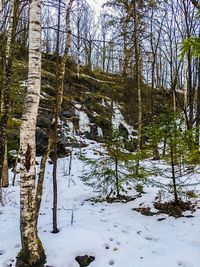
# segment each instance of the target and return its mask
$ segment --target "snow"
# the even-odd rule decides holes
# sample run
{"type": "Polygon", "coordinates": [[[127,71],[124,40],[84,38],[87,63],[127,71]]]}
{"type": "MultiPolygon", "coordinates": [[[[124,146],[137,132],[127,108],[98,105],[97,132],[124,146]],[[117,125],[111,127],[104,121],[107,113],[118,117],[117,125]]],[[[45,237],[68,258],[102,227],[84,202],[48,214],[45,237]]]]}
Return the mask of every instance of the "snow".
{"type": "Polygon", "coordinates": [[[42,92],[40,96],[41,99],[47,99],[51,96],[47,94],[48,93],[42,92]]]}
{"type": "MultiPolygon", "coordinates": [[[[95,261],[88,266],[94,267],[107,267],[111,266],[118,267],[199,267],[200,233],[199,220],[200,222],[200,210],[195,211],[193,218],[180,218],[176,219],[162,214],[155,216],[145,216],[133,210],[140,205],[144,206],[151,205],[158,191],[157,187],[145,187],[145,194],[135,200],[125,204],[119,203],[109,204],[105,202],[101,203],[95,203],[86,200],[97,195],[91,189],[84,185],[79,178],[83,168],[83,163],[78,157],[80,150],[74,150],[71,176],[66,176],[66,170],[69,160],[68,158],[58,159],[58,225],[61,231],[57,234],[52,234],[52,165],[48,164],[45,177],[44,192],[39,220],[39,235],[44,245],[47,257],[47,265],[55,267],[78,267],[79,265],[75,260],[75,256],[88,254],[95,257],[95,261]],[[73,226],[71,223],[72,216],[72,211],[74,216],[73,226]],[[162,221],[158,221],[158,218],[167,218],[162,221]],[[71,182],[69,187],[69,178],[71,182]]],[[[14,266],[15,262],[15,258],[20,249],[19,210],[19,184],[15,185],[3,190],[4,207],[0,207],[0,267],[14,266]]],[[[82,149],[81,153],[89,157],[98,158],[96,151],[103,152],[104,150],[103,146],[93,141],[85,140],[89,146],[82,149]]],[[[13,174],[10,172],[11,180],[13,174]]]]}
{"type": "Polygon", "coordinates": [[[83,111],[79,111],[79,129],[81,133],[90,132],[90,125],[89,127],[90,121],[88,115],[83,111]]]}
{"type": "Polygon", "coordinates": [[[129,139],[134,138],[136,138],[133,136],[133,132],[135,132],[135,131],[132,126],[129,125],[125,120],[120,110],[120,106],[117,103],[113,102],[113,109],[112,124],[114,129],[119,129],[120,124],[122,124],[127,130],[129,135],[129,139]]]}
{"type": "Polygon", "coordinates": [[[74,126],[73,122],[72,122],[69,120],[67,120],[67,123],[70,133],[74,134],[74,126]]]}
{"type": "Polygon", "coordinates": [[[97,128],[98,136],[101,137],[103,137],[103,132],[102,128],[98,127],[97,128]]]}
{"type": "Polygon", "coordinates": [[[80,133],[83,133],[90,132],[90,121],[88,115],[82,110],[81,109],[82,106],[79,104],[75,104],[76,110],[76,114],[79,118],[79,129],[80,133]]]}
{"type": "Polygon", "coordinates": [[[102,98],[102,106],[106,107],[105,100],[106,99],[102,98]]]}
{"type": "Polygon", "coordinates": [[[115,82],[111,81],[104,80],[106,81],[98,79],[97,79],[91,76],[85,74],[81,74],[82,77],[88,78],[97,82],[102,83],[106,83],[115,84],[115,82]]]}
{"type": "Polygon", "coordinates": [[[26,87],[28,83],[28,80],[23,80],[25,81],[21,81],[20,84],[21,87],[26,87]]]}

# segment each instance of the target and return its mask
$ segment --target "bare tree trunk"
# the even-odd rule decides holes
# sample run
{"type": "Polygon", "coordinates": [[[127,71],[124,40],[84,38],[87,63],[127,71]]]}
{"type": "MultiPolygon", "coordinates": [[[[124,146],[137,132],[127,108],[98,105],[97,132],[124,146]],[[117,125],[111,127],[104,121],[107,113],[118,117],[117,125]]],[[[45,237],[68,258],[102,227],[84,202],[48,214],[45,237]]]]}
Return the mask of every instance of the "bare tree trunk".
{"type": "Polygon", "coordinates": [[[36,224],[35,187],[35,181],[36,171],[35,167],[36,147],[35,137],[37,116],[38,112],[41,86],[41,4],[40,0],[30,0],[29,25],[29,55],[28,78],[27,94],[25,100],[25,104],[20,131],[20,221],[21,237],[22,249],[18,256],[16,266],[27,266],[31,267],[36,266],[38,267],[43,266],[46,258],[42,244],[38,236],[36,224]]]}
{"type": "MultiPolygon", "coordinates": [[[[63,56],[60,60],[58,65],[57,80],[56,106],[54,117],[54,123],[52,131],[50,131],[48,138],[48,147],[42,157],[40,167],[40,171],[38,179],[36,198],[36,225],[38,220],[38,213],[40,208],[42,197],[44,177],[46,168],[46,163],[50,153],[52,152],[54,153],[53,179],[54,192],[53,217],[53,233],[57,233],[59,231],[57,227],[57,179],[56,175],[57,165],[57,133],[60,115],[58,116],[56,115],[61,113],[61,107],[63,96],[63,92],[65,72],[65,66],[71,43],[71,36],[70,17],[72,5],[74,0],[69,0],[67,1],[66,24],[66,33],[67,31],[65,52],[63,56]]],[[[58,49],[58,42],[57,44],[57,51],[58,49]]]]}
{"type": "Polygon", "coordinates": [[[79,80],[80,77],[80,48],[81,50],[80,43],[80,11],[79,0],[77,0],[78,17],[77,24],[77,74],[79,80]]]}
{"type": "Polygon", "coordinates": [[[59,93],[59,88],[58,90],[59,85],[60,57],[59,53],[60,51],[60,32],[61,12],[61,0],[59,0],[58,3],[58,19],[57,38],[56,46],[57,64],[56,83],[57,83],[56,90],[55,102],[54,115],[52,128],[53,130],[53,144],[52,148],[53,156],[53,170],[52,174],[53,180],[53,206],[52,210],[53,214],[53,228],[52,233],[58,233],[59,231],[58,227],[57,226],[57,151],[58,133],[57,135],[58,127],[58,100],[60,98],[59,93]]]}
{"type": "Polygon", "coordinates": [[[188,101],[188,95],[187,80],[187,69],[183,61],[183,79],[184,93],[184,108],[187,109],[188,101]]]}
{"type": "Polygon", "coordinates": [[[123,76],[126,77],[128,76],[128,71],[129,55],[129,50],[127,46],[127,24],[126,22],[125,27],[123,27],[124,34],[123,35],[123,49],[124,57],[123,72],[123,76]]]}
{"type": "Polygon", "coordinates": [[[102,46],[102,69],[104,73],[105,70],[106,56],[106,35],[105,30],[104,28],[102,35],[103,35],[102,46]]]}
{"type": "Polygon", "coordinates": [[[15,185],[16,177],[18,171],[17,170],[17,166],[19,158],[19,150],[18,153],[16,157],[15,162],[13,169],[13,173],[14,173],[12,181],[12,186],[14,186],[15,185]]]}
{"type": "Polygon", "coordinates": [[[199,146],[200,144],[200,128],[199,130],[200,124],[200,58],[197,59],[198,63],[198,65],[197,69],[198,67],[197,73],[198,71],[198,77],[197,92],[197,99],[196,104],[197,108],[196,115],[196,145],[199,146]]]}
{"type": "Polygon", "coordinates": [[[188,98],[189,114],[189,129],[192,129],[193,125],[194,106],[194,95],[192,83],[192,70],[191,55],[191,51],[189,51],[187,56],[188,66],[188,75],[187,80],[188,94],[188,98]]]}
{"type": "MultiPolygon", "coordinates": [[[[184,109],[187,110],[188,102],[188,95],[187,78],[187,61],[184,56],[183,61],[183,68],[182,81],[184,92],[184,109]]],[[[185,22],[184,18],[185,14],[183,11],[184,9],[184,5],[185,4],[181,3],[181,12],[180,17],[181,15],[180,21],[181,19],[181,24],[182,36],[185,37],[185,22]]]]}
{"type": "Polygon", "coordinates": [[[43,189],[44,178],[46,169],[46,163],[48,159],[49,155],[51,151],[52,139],[52,135],[49,135],[48,143],[48,147],[44,154],[43,154],[40,165],[40,171],[39,173],[37,187],[35,200],[36,214],[36,227],[38,223],[39,212],[42,199],[43,189]]]}
{"type": "Polygon", "coordinates": [[[175,162],[174,155],[175,157],[174,152],[175,154],[174,150],[174,146],[172,138],[170,141],[170,151],[171,163],[172,177],[173,187],[174,201],[177,206],[179,204],[177,190],[176,180],[175,171],[175,162]]]}
{"type": "MultiPolygon", "coordinates": [[[[9,27],[8,26],[7,39],[5,56],[4,69],[4,74],[5,72],[4,78],[5,82],[4,83],[3,89],[1,93],[2,101],[1,106],[0,131],[0,186],[3,185],[2,181],[3,171],[5,176],[5,180],[7,179],[6,174],[9,171],[5,169],[8,167],[7,160],[7,154],[6,156],[7,150],[6,146],[7,142],[7,126],[9,115],[11,86],[12,72],[13,52],[14,46],[16,27],[17,29],[17,24],[19,12],[19,0],[12,0],[11,2],[10,9],[10,13],[8,21],[9,27]]],[[[7,185],[7,182],[4,183],[7,185]]]]}
{"type": "Polygon", "coordinates": [[[3,21],[3,0],[0,0],[0,33],[2,31],[3,21]]]}
{"type": "Polygon", "coordinates": [[[133,8],[134,26],[134,30],[133,37],[135,53],[135,79],[138,96],[138,135],[137,146],[137,150],[139,150],[141,149],[142,141],[142,104],[141,85],[141,53],[140,49],[139,32],[139,21],[138,6],[138,2],[139,1],[135,0],[133,2],[133,8]]]}
{"type": "Polygon", "coordinates": [[[120,196],[120,191],[119,184],[118,169],[118,160],[116,156],[115,158],[115,178],[116,192],[118,194],[116,194],[119,199],[120,196]]]}
{"type": "MultiPolygon", "coordinates": [[[[140,151],[142,146],[142,104],[141,85],[141,54],[139,36],[139,19],[138,0],[133,0],[133,18],[134,22],[133,39],[134,47],[135,59],[134,78],[136,84],[136,88],[138,96],[137,102],[138,104],[138,125],[137,144],[137,151],[140,151]]],[[[139,176],[139,171],[140,161],[138,158],[136,165],[136,176],[139,176]]]]}
{"type": "Polygon", "coordinates": [[[8,166],[8,157],[7,152],[8,154],[7,147],[7,139],[5,142],[5,147],[4,160],[2,172],[2,187],[8,187],[9,185],[9,181],[8,166]]]}
{"type": "Polygon", "coordinates": [[[53,144],[52,148],[53,152],[53,186],[54,190],[53,199],[53,233],[57,233],[59,231],[57,225],[57,179],[56,175],[57,171],[57,148],[58,134],[58,130],[60,123],[61,109],[63,98],[63,94],[64,82],[65,72],[66,62],[70,47],[71,43],[71,35],[70,18],[72,5],[74,0],[68,0],[67,2],[66,23],[66,28],[67,32],[66,41],[65,51],[63,57],[60,59],[58,59],[57,78],[57,84],[56,101],[54,115],[54,122],[53,129],[54,133],[53,140],[53,144]]]}
{"type": "MultiPolygon", "coordinates": [[[[192,68],[191,49],[189,49],[187,55],[186,54],[187,66],[187,82],[188,98],[188,102],[189,114],[188,118],[189,118],[188,128],[189,130],[192,129],[193,125],[194,111],[194,90],[192,82],[193,78],[192,68]]],[[[185,20],[186,33],[186,37],[189,38],[191,37],[191,28],[190,21],[189,8],[188,7],[190,3],[187,1],[183,1],[183,16],[185,20]]]]}

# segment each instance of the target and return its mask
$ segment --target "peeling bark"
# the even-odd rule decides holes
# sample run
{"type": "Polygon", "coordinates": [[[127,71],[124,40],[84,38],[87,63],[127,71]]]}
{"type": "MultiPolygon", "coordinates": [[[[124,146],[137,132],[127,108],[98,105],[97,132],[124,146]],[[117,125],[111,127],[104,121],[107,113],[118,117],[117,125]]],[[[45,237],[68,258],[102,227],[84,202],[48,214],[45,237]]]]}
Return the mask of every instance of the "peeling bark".
{"type": "Polygon", "coordinates": [[[18,256],[16,266],[27,266],[31,267],[35,266],[39,267],[44,265],[45,257],[44,250],[38,236],[36,224],[36,215],[35,198],[36,194],[35,189],[35,180],[36,172],[35,168],[36,146],[35,138],[37,114],[38,114],[39,102],[41,86],[41,5],[40,0],[30,0],[29,27],[29,57],[28,80],[27,94],[25,100],[25,104],[20,131],[20,154],[19,152],[20,160],[20,221],[21,237],[22,249],[18,256]]]}

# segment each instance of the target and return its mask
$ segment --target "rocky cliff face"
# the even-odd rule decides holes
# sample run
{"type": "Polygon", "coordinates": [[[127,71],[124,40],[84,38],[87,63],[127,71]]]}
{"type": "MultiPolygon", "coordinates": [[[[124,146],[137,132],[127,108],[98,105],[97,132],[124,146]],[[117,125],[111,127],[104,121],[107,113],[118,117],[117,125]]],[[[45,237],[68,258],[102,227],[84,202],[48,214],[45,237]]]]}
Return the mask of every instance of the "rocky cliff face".
{"type": "MultiPolygon", "coordinates": [[[[81,74],[79,78],[76,74],[76,64],[68,59],[64,90],[64,96],[62,108],[60,145],[58,146],[62,151],[66,141],[62,132],[64,132],[73,139],[74,135],[79,135],[99,141],[106,141],[110,136],[112,129],[117,129],[122,133],[126,145],[130,150],[134,150],[134,141],[137,135],[137,91],[135,90],[134,83],[131,79],[124,79],[119,75],[104,73],[97,70],[90,71],[84,67],[81,68],[81,74]]],[[[56,64],[53,56],[48,56],[43,56],[42,73],[42,88],[37,128],[37,153],[42,154],[47,145],[47,140],[48,130],[51,126],[53,116],[54,102],[56,91],[56,64]]],[[[17,139],[20,121],[20,116],[23,106],[23,98],[26,88],[26,84],[27,62],[18,60],[15,64],[15,80],[13,88],[13,100],[11,116],[12,118],[9,133],[10,140],[15,136],[15,141],[10,141],[9,144],[10,150],[17,149],[18,145],[18,139],[17,139]],[[13,118],[17,118],[19,123],[15,124],[13,118]],[[19,99],[16,102],[16,94],[19,99]]],[[[150,90],[147,85],[143,85],[143,117],[144,125],[148,124],[148,119],[150,106],[149,99],[150,90]]],[[[157,108],[158,112],[164,109],[163,103],[167,93],[162,90],[158,90],[156,98],[158,103],[157,108]]]]}

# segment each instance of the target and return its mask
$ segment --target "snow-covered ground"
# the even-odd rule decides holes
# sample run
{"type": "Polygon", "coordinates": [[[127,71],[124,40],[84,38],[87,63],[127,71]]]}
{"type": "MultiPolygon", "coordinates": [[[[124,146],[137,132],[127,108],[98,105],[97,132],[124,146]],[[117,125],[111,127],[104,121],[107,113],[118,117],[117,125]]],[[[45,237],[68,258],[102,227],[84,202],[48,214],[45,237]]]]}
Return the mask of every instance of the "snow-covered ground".
{"type": "MultiPolygon", "coordinates": [[[[55,267],[78,267],[79,265],[75,260],[75,256],[88,254],[95,257],[95,261],[89,266],[94,267],[107,267],[111,266],[120,267],[200,267],[199,257],[200,253],[200,210],[195,211],[193,218],[180,218],[176,219],[167,215],[145,216],[132,210],[141,204],[148,205],[153,201],[159,188],[145,188],[146,193],[140,198],[125,204],[119,203],[107,204],[109,203],[93,203],[86,200],[97,195],[93,191],[82,183],[79,178],[83,168],[83,162],[78,157],[79,150],[74,152],[71,177],[66,175],[69,162],[68,158],[59,159],[58,164],[58,225],[61,231],[57,234],[52,234],[52,165],[48,164],[46,174],[43,198],[39,221],[39,235],[44,245],[47,257],[47,265],[55,267]],[[167,219],[161,221],[157,220],[164,217],[167,219]]],[[[15,258],[20,249],[19,210],[19,185],[4,189],[4,207],[0,207],[0,267],[10,266],[14,266],[15,262],[15,258]]],[[[90,157],[98,157],[98,151],[101,152],[103,148],[100,144],[88,140],[89,146],[82,149],[82,153],[90,157]]]]}

